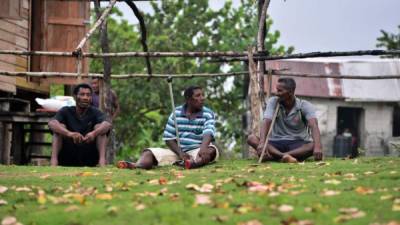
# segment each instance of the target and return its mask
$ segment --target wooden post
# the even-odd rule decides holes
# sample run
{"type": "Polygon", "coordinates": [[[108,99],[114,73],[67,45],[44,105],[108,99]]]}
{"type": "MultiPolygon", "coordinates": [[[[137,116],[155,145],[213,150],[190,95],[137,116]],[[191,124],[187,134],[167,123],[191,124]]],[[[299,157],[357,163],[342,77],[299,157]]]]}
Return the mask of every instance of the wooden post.
{"type": "MultiPolygon", "coordinates": [[[[107,116],[111,122],[113,113],[112,106],[111,83],[111,62],[109,57],[104,57],[103,60],[104,71],[103,80],[100,91],[100,99],[104,99],[102,106],[100,106],[102,110],[107,116]]],[[[109,49],[109,44],[107,32],[107,21],[104,21],[101,26],[100,31],[100,41],[102,53],[106,53],[110,52],[109,49]]],[[[106,160],[108,164],[113,164],[113,161],[116,155],[116,149],[114,149],[115,144],[115,136],[111,134],[107,145],[106,154],[106,160]]],[[[101,17],[100,10],[100,4],[98,0],[95,0],[95,9],[96,13],[99,18],[101,17]]]]}
{"type": "Polygon", "coordinates": [[[24,146],[24,137],[23,124],[19,123],[13,123],[12,126],[12,145],[13,163],[19,165],[25,163],[25,159],[24,146]]]}
{"type": "MultiPolygon", "coordinates": [[[[264,52],[265,50],[265,38],[268,31],[266,25],[267,11],[270,1],[271,0],[259,0],[258,5],[259,8],[258,13],[259,25],[257,37],[257,51],[260,52],[264,52]]],[[[265,109],[266,103],[265,105],[264,86],[265,62],[261,60],[259,61],[258,62],[258,73],[257,75],[259,79],[259,83],[260,89],[259,96],[261,103],[262,109],[265,109]]],[[[269,55],[269,53],[267,50],[267,55],[269,55]]]]}
{"type": "MultiPolygon", "coordinates": [[[[253,60],[253,54],[252,49],[249,49],[248,55],[249,61],[249,74],[250,76],[249,91],[248,95],[250,100],[251,122],[251,130],[250,132],[257,135],[260,133],[260,127],[261,111],[262,109],[260,100],[259,95],[260,91],[259,80],[257,74],[257,70],[256,65],[253,60]]],[[[257,156],[255,149],[249,148],[249,152],[248,157],[251,158],[256,158],[257,156]]]]}

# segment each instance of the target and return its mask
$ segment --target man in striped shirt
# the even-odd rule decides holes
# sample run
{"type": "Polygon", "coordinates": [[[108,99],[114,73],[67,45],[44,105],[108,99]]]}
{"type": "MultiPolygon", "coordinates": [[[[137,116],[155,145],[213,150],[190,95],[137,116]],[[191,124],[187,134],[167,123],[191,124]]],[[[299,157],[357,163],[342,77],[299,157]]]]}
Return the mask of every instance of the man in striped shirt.
{"type": "Polygon", "coordinates": [[[178,144],[173,112],[169,117],[163,135],[163,139],[168,147],[168,149],[162,148],[149,148],[144,150],[140,158],[136,163],[121,161],[117,164],[118,168],[139,168],[150,169],[156,166],[171,165],[173,164],[184,165],[178,162],[185,162],[185,167],[189,169],[200,167],[217,160],[219,156],[218,149],[212,143],[215,136],[215,116],[213,111],[204,106],[205,99],[202,88],[198,86],[190,86],[185,90],[184,95],[186,101],[184,105],[180,106],[175,109],[176,117],[176,121],[180,147],[178,144]]]}

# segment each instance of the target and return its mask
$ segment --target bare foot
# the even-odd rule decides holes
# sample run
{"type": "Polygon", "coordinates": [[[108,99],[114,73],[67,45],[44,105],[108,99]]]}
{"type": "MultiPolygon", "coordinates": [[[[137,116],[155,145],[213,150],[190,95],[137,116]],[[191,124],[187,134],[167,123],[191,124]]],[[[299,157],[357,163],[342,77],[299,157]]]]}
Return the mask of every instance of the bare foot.
{"type": "Polygon", "coordinates": [[[282,157],[281,161],[285,163],[296,163],[298,162],[297,159],[288,154],[286,154],[282,157]]]}
{"type": "Polygon", "coordinates": [[[132,162],[124,161],[118,161],[117,164],[117,168],[122,169],[134,169],[136,168],[136,164],[132,162]]]}

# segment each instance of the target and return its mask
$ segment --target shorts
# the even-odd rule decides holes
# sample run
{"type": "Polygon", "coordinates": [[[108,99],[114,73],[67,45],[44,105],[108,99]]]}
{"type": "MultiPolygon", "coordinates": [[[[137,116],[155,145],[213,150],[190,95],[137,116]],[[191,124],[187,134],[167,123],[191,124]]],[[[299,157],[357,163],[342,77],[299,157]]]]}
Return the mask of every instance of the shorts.
{"type": "Polygon", "coordinates": [[[73,143],[72,139],[63,139],[62,149],[60,151],[58,155],[58,162],[60,166],[86,166],[93,167],[97,165],[99,160],[99,153],[97,149],[96,140],[91,143],[85,143],[77,144],[73,143]]]}
{"type": "Polygon", "coordinates": [[[270,144],[278,150],[283,153],[285,153],[300,147],[305,144],[311,143],[310,141],[298,140],[279,140],[275,141],[269,141],[268,143],[270,144]]]}
{"type": "MultiPolygon", "coordinates": [[[[159,166],[174,165],[172,164],[178,161],[181,160],[172,150],[164,148],[148,148],[143,151],[147,150],[151,151],[157,161],[159,166]]],[[[189,154],[195,161],[200,150],[200,148],[195,148],[197,149],[190,150],[186,152],[185,153],[189,154]]],[[[213,145],[209,145],[209,147],[213,147],[216,151],[216,155],[212,162],[217,161],[218,161],[219,157],[219,151],[217,147],[213,145]]]]}

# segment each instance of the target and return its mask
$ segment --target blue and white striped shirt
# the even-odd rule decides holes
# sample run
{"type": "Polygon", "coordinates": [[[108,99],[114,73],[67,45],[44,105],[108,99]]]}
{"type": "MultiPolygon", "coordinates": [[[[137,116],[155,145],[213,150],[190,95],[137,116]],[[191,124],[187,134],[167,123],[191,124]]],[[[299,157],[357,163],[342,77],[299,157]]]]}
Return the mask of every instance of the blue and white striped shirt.
{"type": "MultiPolygon", "coordinates": [[[[196,118],[190,120],[186,115],[186,107],[187,106],[183,105],[176,108],[175,112],[176,114],[180,143],[182,151],[186,152],[193,149],[199,148],[202,142],[203,136],[206,134],[210,134],[213,138],[215,135],[215,116],[213,111],[208,108],[203,106],[202,111],[198,112],[196,118]]],[[[176,133],[174,121],[173,112],[169,117],[164,131],[163,138],[164,141],[168,140],[172,140],[176,139],[176,133]]]]}

